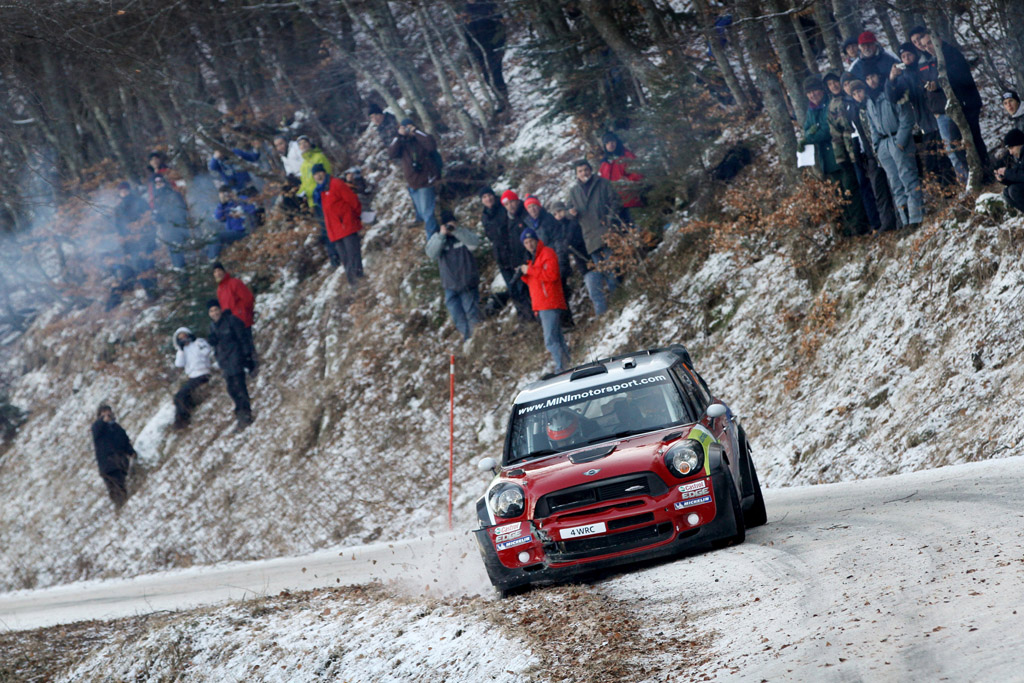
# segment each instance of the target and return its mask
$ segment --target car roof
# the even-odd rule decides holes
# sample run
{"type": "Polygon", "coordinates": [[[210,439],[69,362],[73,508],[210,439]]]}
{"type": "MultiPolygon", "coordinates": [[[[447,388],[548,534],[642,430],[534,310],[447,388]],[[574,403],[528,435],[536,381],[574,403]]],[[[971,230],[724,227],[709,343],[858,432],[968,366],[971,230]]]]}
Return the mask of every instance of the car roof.
{"type": "Polygon", "coordinates": [[[604,385],[628,378],[665,370],[681,360],[688,357],[684,348],[679,345],[666,349],[650,349],[591,362],[554,375],[548,375],[522,389],[514,400],[514,404],[526,403],[561,395],[573,391],[604,385]]]}

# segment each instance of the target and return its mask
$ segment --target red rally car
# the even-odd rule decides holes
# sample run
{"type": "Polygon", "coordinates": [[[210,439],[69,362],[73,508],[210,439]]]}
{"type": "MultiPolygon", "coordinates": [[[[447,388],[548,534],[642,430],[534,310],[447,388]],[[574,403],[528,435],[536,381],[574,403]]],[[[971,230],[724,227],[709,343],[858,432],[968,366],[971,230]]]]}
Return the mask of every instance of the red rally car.
{"type": "Polygon", "coordinates": [[[481,527],[474,531],[491,581],[503,594],[520,586],[561,581],[584,572],[666,555],[705,545],[717,547],[744,541],[745,529],[767,522],[764,501],[746,437],[727,406],[712,396],[682,345],[654,349],[589,363],[529,385],[515,398],[500,465],[492,458],[484,458],[479,466],[496,474],[476,506],[481,527]]]}

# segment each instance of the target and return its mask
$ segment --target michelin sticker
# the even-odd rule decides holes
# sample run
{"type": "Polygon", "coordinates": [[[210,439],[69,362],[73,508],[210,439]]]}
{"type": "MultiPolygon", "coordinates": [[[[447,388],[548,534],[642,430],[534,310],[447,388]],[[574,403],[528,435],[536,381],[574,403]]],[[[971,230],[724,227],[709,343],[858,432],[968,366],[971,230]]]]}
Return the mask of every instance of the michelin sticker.
{"type": "Polygon", "coordinates": [[[496,534],[503,534],[508,533],[513,531],[517,531],[521,529],[522,522],[516,522],[496,527],[493,532],[496,534]]]}
{"type": "Polygon", "coordinates": [[[674,504],[676,510],[682,509],[702,504],[711,502],[711,496],[710,495],[699,498],[681,501],[674,504]]]}
{"type": "Polygon", "coordinates": [[[497,544],[497,550],[503,550],[532,542],[532,534],[524,537],[497,544]]]}

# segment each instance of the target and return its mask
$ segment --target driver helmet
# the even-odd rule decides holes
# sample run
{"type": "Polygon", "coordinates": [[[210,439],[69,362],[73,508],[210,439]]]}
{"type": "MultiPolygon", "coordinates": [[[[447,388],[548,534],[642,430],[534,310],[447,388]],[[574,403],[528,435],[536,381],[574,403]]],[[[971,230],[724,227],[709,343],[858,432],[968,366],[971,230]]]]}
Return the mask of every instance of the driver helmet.
{"type": "Polygon", "coordinates": [[[574,436],[578,435],[579,420],[575,412],[567,409],[563,409],[555,412],[549,420],[547,426],[547,436],[552,442],[561,443],[570,443],[574,436]]]}

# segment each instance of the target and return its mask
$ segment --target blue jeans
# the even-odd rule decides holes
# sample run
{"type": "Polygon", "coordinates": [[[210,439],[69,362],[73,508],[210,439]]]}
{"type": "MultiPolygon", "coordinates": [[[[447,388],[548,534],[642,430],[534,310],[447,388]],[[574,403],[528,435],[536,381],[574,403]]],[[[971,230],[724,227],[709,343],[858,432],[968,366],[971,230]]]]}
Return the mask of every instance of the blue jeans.
{"type": "Polygon", "coordinates": [[[424,221],[427,239],[440,230],[434,213],[436,197],[433,187],[428,186],[417,190],[411,188],[407,188],[414,205],[416,215],[419,220],[424,221]]]}
{"type": "Polygon", "coordinates": [[[479,297],[477,287],[471,287],[464,290],[445,289],[445,304],[456,328],[462,335],[465,341],[470,339],[473,327],[479,324],[482,320],[478,305],[479,297]]]}
{"type": "Polygon", "coordinates": [[[554,372],[562,372],[571,361],[568,347],[561,329],[561,322],[563,313],[562,309],[539,310],[537,314],[541,322],[545,346],[554,360],[554,372]]]}
{"type": "Polygon", "coordinates": [[[946,146],[947,156],[952,164],[956,173],[958,179],[961,184],[966,184],[968,177],[968,171],[963,151],[962,150],[956,151],[951,146],[962,139],[959,129],[953,120],[949,116],[941,115],[936,118],[940,134],[946,146]]]}
{"type": "MultiPolygon", "coordinates": [[[[595,315],[602,316],[608,309],[607,298],[603,290],[605,284],[608,290],[608,295],[614,293],[618,284],[616,276],[611,272],[603,272],[592,268],[584,273],[584,283],[595,308],[595,315]]],[[[610,257],[610,251],[606,246],[590,254],[591,262],[598,264],[610,257]]]]}

